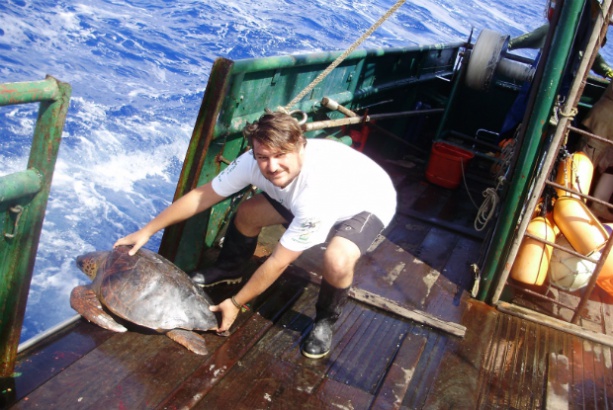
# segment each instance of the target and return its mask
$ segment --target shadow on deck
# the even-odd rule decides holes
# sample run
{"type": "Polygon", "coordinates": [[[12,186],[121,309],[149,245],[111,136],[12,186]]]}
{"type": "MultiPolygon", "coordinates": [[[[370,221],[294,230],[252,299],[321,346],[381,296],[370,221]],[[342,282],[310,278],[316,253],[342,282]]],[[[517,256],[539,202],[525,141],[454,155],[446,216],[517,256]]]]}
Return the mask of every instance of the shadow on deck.
{"type": "MultiPolygon", "coordinates": [[[[397,170],[401,210],[379,243],[358,263],[354,286],[396,301],[411,309],[416,309],[466,327],[465,337],[457,337],[352,299],[338,323],[330,356],[315,362],[300,355],[300,343],[309,330],[314,316],[319,280],[319,247],[306,252],[267,292],[252,303],[252,311],[241,313],[228,338],[205,332],[210,354],[198,357],[166,337],[139,330],[115,334],[81,320],[45,342],[21,353],[12,386],[3,393],[4,405],[18,409],[40,408],[221,409],[333,409],[466,409],[613,408],[613,377],[610,348],[501,312],[470,297],[469,293],[474,281],[471,265],[480,259],[481,238],[470,231],[476,210],[463,196],[464,191],[439,188],[423,181],[423,172],[419,167],[397,170]]],[[[263,238],[259,254],[265,254],[275,239],[263,238]]]]}

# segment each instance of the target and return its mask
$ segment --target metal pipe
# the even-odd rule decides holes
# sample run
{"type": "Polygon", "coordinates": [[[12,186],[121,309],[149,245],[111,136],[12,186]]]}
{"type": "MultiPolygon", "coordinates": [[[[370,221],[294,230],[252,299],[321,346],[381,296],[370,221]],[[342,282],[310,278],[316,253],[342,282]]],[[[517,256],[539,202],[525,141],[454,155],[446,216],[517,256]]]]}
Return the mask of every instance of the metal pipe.
{"type": "Polygon", "coordinates": [[[328,120],[306,123],[302,128],[306,131],[310,131],[342,126],[345,125],[350,125],[369,122],[373,120],[384,120],[401,117],[432,114],[438,114],[443,112],[443,109],[428,109],[426,110],[416,110],[384,114],[375,114],[362,117],[357,116],[332,120],[328,120]]]}
{"type": "Polygon", "coordinates": [[[26,82],[8,83],[0,84],[0,106],[11,105],[44,101],[56,101],[60,96],[60,91],[56,81],[48,76],[45,80],[32,82],[26,82]]]}
{"type": "Polygon", "coordinates": [[[12,201],[31,195],[35,194],[42,189],[43,177],[41,173],[34,169],[30,169],[19,172],[0,177],[0,203],[6,203],[12,201]]]}
{"type": "Polygon", "coordinates": [[[341,105],[337,102],[334,100],[327,97],[323,97],[321,101],[321,104],[325,107],[329,109],[334,111],[338,111],[348,117],[357,117],[358,115],[354,112],[341,105]]]}

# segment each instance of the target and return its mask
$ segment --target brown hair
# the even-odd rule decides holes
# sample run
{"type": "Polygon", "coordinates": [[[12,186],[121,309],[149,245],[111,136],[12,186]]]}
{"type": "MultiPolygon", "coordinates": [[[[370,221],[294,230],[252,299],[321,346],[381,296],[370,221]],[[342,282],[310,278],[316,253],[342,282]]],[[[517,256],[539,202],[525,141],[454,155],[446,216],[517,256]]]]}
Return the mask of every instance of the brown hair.
{"type": "Polygon", "coordinates": [[[297,120],[290,115],[280,112],[273,112],[267,109],[266,112],[256,121],[247,124],[243,130],[243,134],[252,148],[255,140],[264,147],[278,149],[282,152],[290,152],[295,151],[300,143],[306,144],[306,140],[303,136],[302,130],[297,120]]]}

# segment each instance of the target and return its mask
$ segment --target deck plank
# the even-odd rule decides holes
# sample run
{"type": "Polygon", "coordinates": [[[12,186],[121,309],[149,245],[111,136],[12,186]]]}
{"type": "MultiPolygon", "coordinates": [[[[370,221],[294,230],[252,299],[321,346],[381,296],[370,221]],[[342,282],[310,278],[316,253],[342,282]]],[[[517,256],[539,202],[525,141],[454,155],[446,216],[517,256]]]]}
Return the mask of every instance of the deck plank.
{"type": "Polygon", "coordinates": [[[415,369],[424,349],[426,342],[424,337],[412,335],[408,335],[403,341],[378,391],[375,399],[372,404],[371,408],[376,409],[398,409],[402,406],[402,402],[405,395],[413,378],[416,374],[415,369]]]}
{"type": "Polygon", "coordinates": [[[10,402],[16,402],[24,398],[39,386],[57,375],[111,337],[115,334],[81,319],[59,333],[53,339],[44,349],[29,349],[19,354],[14,373],[19,376],[14,378],[14,394],[11,398],[10,402]]]}
{"type": "Polygon", "coordinates": [[[73,408],[77,406],[108,408],[141,408],[150,398],[154,398],[173,388],[172,384],[180,384],[180,378],[164,377],[159,381],[159,372],[163,371],[164,375],[176,375],[190,370],[193,366],[197,366],[202,357],[194,354],[162,335],[144,334],[133,332],[127,332],[114,335],[96,349],[86,355],[18,403],[14,408],[73,408]]]}
{"type": "Polygon", "coordinates": [[[551,353],[549,357],[547,377],[547,385],[545,403],[545,408],[548,410],[560,410],[569,409],[569,393],[570,381],[569,362],[567,357],[561,354],[551,353]]]}
{"type": "Polygon", "coordinates": [[[492,359],[487,354],[495,345],[494,337],[498,313],[488,305],[474,301],[469,301],[463,313],[460,323],[467,327],[467,332],[465,338],[449,338],[444,355],[431,391],[422,407],[418,408],[472,408],[491,408],[486,405],[482,406],[478,403],[488,403],[487,392],[491,390],[496,375],[480,370],[491,365],[492,359]]]}
{"type": "Polygon", "coordinates": [[[190,373],[188,378],[162,402],[158,408],[191,408],[195,406],[201,406],[200,400],[204,397],[208,397],[209,393],[231,373],[242,358],[249,353],[258,342],[267,332],[282,313],[291,305],[292,301],[300,295],[304,286],[302,283],[281,278],[267,293],[263,303],[255,313],[250,314],[245,322],[233,326],[232,333],[223,344],[210,355],[200,366],[190,373]]]}
{"type": "Polygon", "coordinates": [[[436,281],[439,273],[412,254],[388,240],[384,240],[373,250],[364,256],[358,263],[355,271],[354,286],[393,300],[404,306],[422,308],[432,283],[436,281]]]}

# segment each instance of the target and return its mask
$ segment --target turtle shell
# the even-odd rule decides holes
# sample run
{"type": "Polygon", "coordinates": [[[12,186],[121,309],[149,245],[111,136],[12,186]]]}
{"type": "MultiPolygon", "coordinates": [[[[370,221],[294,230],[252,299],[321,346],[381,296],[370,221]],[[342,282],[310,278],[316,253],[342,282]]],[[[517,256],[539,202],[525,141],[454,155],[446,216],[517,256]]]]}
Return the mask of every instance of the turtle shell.
{"type": "Polygon", "coordinates": [[[102,304],[119,317],[142,326],[158,330],[168,330],[179,328],[190,330],[209,330],[217,325],[216,318],[209,308],[212,303],[209,297],[191,281],[187,274],[160,255],[142,248],[133,256],[128,255],[129,247],[121,246],[112,250],[99,267],[92,286],[102,304]]]}

